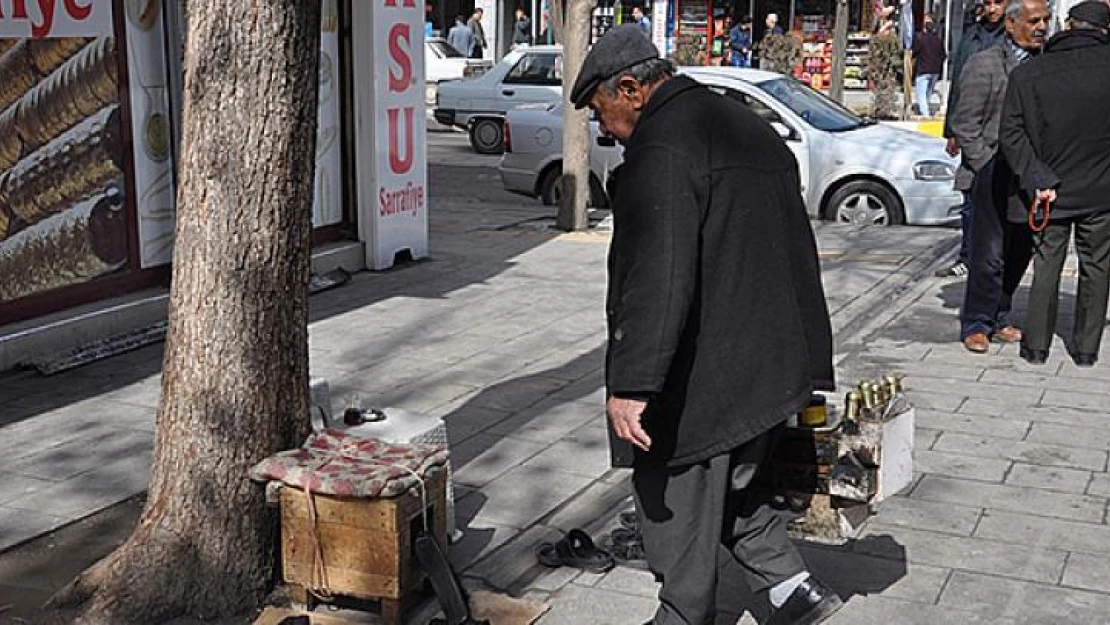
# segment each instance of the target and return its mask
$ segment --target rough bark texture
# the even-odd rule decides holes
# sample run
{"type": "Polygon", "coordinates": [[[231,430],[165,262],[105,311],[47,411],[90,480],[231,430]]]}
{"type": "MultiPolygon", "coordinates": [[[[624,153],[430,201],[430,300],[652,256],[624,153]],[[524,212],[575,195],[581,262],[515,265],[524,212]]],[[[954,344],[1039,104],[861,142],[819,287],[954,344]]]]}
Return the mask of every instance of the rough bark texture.
{"type": "Polygon", "coordinates": [[[575,110],[569,99],[569,94],[580,71],[589,47],[592,13],[594,6],[593,0],[567,0],[564,51],[564,76],[563,80],[564,102],[564,148],[562,168],[562,193],[557,220],[558,228],[565,230],[582,230],[588,226],[587,209],[590,193],[590,174],[589,159],[591,144],[588,110],[575,110]]]}
{"type": "Polygon", "coordinates": [[[320,6],[318,2],[190,0],[185,58],[185,101],[169,326],[148,502],[135,532],[122,547],[83,574],[54,599],[57,607],[80,605],[81,623],[159,623],[177,616],[204,618],[242,614],[257,606],[273,582],[276,527],[274,516],[265,506],[263,488],[247,479],[248,468],[273,452],[292,446],[307,428],[308,380],[307,313],[320,6]]]}
{"type": "Polygon", "coordinates": [[[835,16],[830,87],[830,98],[843,104],[845,72],[845,60],[847,44],[848,12],[847,0],[837,0],[835,16]]]}

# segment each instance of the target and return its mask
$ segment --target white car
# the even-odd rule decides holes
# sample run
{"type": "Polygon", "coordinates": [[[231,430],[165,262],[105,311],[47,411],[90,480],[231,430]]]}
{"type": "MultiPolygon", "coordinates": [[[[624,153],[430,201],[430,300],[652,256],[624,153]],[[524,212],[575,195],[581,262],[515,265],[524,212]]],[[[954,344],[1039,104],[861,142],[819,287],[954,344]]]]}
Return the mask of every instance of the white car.
{"type": "Polygon", "coordinates": [[[497,154],[503,151],[503,123],[506,112],[523,104],[556,102],[562,99],[562,47],[552,45],[539,45],[512,51],[496,65],[480,77],[473,80],[442,82],[438,88],[434,116],[438,123],[468,130],[471,143],[476,152],[483,154],[497,154]]]}
{"type": "Polygon", "coordinates": [[[447,40],[441,37],[425,38],[425,49],[426,99],[429,104],[434,104],[438,84],[447,80],[457,80],[476,77],[486,72],[492,65],[492,60],[470,59],[450,45],[447,40]]]}
{"type": "MultiPolygon", "coordinates": [[[[702,67],[679,70],[717,92],[745,104],[774,126],[794,153],[800,169],[803,198],[812,216],[848,223],[889,225],[894,224],[939,225],[957,223],[962,197],[952,186],[958,162],[946,154],[944,141],[920,133],[887,126],[859,116],[794,79],[766,71],[738,68],[702,67]]],[[[508,122],[512,136],[512,152],[506,152],[499,167],[506,189],[541,198],[551,168],[561,166],[562,112],[547,111],[547,131],[559,139],[546,147],[530,139],[539,132],[535,114],[510,114],[508,122]],[[517,123],[530,127],[517,129],[517,123]]],[[[592,145],[591,164],[593,174],[602,184],[619,161],[613,162],[613,149],[598,146],[592,145]]]]}

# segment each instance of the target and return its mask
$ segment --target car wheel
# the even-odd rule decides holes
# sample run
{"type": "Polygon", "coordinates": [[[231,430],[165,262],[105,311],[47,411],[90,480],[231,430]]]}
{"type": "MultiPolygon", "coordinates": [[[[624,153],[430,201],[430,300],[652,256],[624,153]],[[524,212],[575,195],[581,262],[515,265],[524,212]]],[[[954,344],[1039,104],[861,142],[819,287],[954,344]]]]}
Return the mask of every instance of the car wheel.
{"type": "Polygon", "coordinates": [[[827,201],[825,215],[829,221],[859,225],[893,225],[902,224],[905,220],[901,203],[896,195],[887,187],[879,182],[867,180],[858,180],[845,184],[837,189],[827,201]]]}
{"type": "Polygon", "coordinates": [[[472,147],[478,154],[499,154],[503,152],[503,121],[496,119],[485,118],[475,121],[470,128],[469,134],[472,147]]]}
{"type": "MultiPolygon", "coordinates": [[[[552,167],[545,175],[540,185],[539,194],[544,205],[560,205],[562,192],[561,177],[561,170],[557,167],[552,167]]],[[[608,200],[599,180],[591,172],[590,181],[590,193],[589,206],[596,208],[605,208],[608,204],[608,200]]]]}

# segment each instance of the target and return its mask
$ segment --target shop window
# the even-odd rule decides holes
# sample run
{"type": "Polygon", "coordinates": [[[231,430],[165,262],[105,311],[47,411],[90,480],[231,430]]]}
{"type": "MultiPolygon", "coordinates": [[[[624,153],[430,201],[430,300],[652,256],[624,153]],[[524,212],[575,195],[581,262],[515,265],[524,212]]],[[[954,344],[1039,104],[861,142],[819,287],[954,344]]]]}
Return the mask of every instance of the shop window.
{"type": "Polygon", "coordinates": [[[517,63],[506,76],[503,82],[514,84],[541,85],[562,85],[562,68],[561,60],[558,55],[550,54],[526,54],[517,63]]]}

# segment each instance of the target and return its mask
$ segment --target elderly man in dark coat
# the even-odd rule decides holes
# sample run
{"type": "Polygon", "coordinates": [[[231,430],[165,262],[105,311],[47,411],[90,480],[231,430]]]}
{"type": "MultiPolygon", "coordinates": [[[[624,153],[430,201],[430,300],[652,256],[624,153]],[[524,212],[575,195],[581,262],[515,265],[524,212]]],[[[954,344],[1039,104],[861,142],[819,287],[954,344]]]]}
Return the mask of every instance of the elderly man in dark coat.
{"type": "Polygon", "coordinates": [[[1032,254],[1029,229],[1007,220],[1007,205],[1013,176],[1005,159],[997,157],[1002,104],[1010,72],[1037,53],[1045,41],[1050,13],[1046,0],[1011,0],[1005,11],[1006,37],[1000,44],[974,55],[959,78],[961,93],[953,126],[963,152],[963,163],[974,172],[971,264],[960,314],[960,338],[967,351],[983,354],[989,351],[991,339],[1014,343],[1022,339],[1022,332],[1009,321],[1013,295],[1025,272],[1032,254]]]}
{"type": "Polygon", "coordinates": [[[1052,202],[1046,228],[1034,235],[1034,274],[1020,355],[1031,364],[1042,364],[1046,362],[1055,330],[1060,278],[1073,228],[1079,264],[1079,279],[1073,330],[1074,360],[1078,366],[1093,366],[1097,360],[1105,323],[1110,285],[1110,119],[1104,107],[1110,100],[1110,47],[1107,36],[1110,8],[1100,0],[1077,3],[1069,12],[1069,29],[1050,39],[1041,56],[1013,71],[1005,101],[1000,134],[1002,150],[1018,178],[1019,213],[1036,198],[1052,202]]]}
{"type": "Polygon", "coordinates": [[[801,197],[797,163],[774,129],[741,104],[718,95],[687,77],[673,77],[674,68],[632,24],[611,30],[591,50],[570,95],[576,107],[590,106],[599,116],[602,130],[625,144],[625,159],[613,196],[614,229],[609,264],[607,386],[607,410],[616,435],[636,446],[633,482],[648,563],[663,583],[655,625],[702,624],[714,620],[719,557],[733,557],[741,566],[721,566],[722,575],[744,575],[754,592],[766,591],[773,609],[769,624],[820,623],[842,605],[839,598],[811,576],[787,536],[784,522],[748,488],[766,457],[776,429],[807,404],[814,388],[833,389],[831,330],[820,277],[814,236],[801,197]]]}

